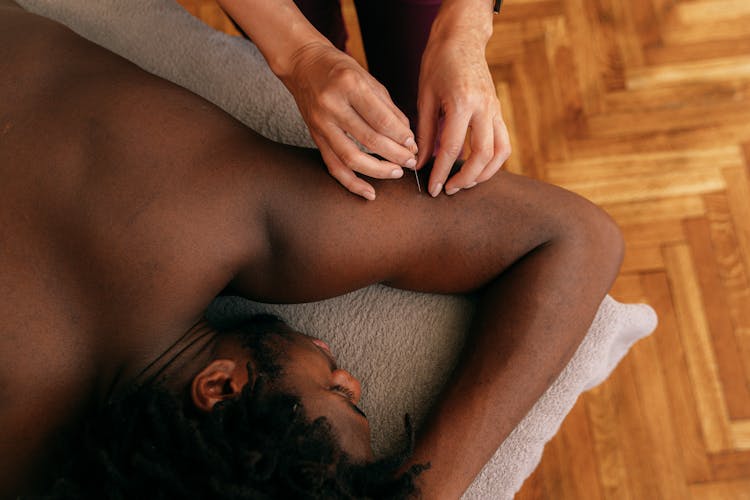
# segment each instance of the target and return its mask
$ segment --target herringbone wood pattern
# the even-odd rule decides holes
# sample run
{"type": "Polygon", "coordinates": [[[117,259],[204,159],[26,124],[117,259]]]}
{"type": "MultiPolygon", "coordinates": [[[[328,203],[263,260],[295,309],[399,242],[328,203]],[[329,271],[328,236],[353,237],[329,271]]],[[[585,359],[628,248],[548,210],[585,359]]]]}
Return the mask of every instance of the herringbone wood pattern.
{"type": "MultiPolygon", "coordinates": [[[[647,301],[657,310],[661,323],[655,334],[635,347],[605,384],[582,396],[557,435],[547,446],[542,462],[517,497],[521,499],[750,499],[750,0],[507,0],[495,23],[495,33],[487,52],[515,149],[506,168],[564,186],[602,204],[622,226],[628,246],[624,266],[612,294],[622,301],[647,301]]],[[[229,28],[210,0],[179,0],[191,10],[219,28],[229,28]]],[[[361,44],[354,30],[350,51],[362,60],[361,44]]],[[[350,0],[343,3],[348,22],[357,26],[350,0]]]]}

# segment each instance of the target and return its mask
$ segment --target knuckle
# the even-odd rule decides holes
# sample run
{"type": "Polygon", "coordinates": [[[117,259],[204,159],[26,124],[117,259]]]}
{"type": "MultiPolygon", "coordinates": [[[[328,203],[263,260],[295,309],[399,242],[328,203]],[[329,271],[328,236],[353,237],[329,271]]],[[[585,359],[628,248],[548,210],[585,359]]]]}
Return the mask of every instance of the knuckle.
{"type": "Polygon", "coordinates": [[[328,87],[321,92],[318,96],[317,101],[318,106],[326,111],[330,111],[334,109],[338,100],[335,95],[335,92],[332,88],[328,87]]]}
{"type": "Polygon", "coordinates": [[[473,150],[472,152],[476,157],[480,161],[485,164],[492,160],[494,155],[494,151],[492,149],[485,147],[473,150]]]}
{"type": "Polygon", "coordinates": [[[377,94],[382,98],[387,100],[391,100],[391,97],[386,87],[380,83],[376,81],[373,85],[374,90],[376,94],[377,94]]]}
{"type": "Polygon", "coordinates": [[[373,131],[367,131],[362,138],[361,141],[364,146],[373,151],[377,149],[382,145],[381,136],[377,132],[373,131]]]}
{"type": "Polygon", "coordinates": [[[356,170],[358,164],[358,160],[359,154],[352,152],[347,152],[340,156],[342,164],[347,168],[351,170],[356,170]]]}
{"type": "Polygon", "coordinates": [[[452,98],[451,103],[454,110],[459,111],[463,110],[471,106],[472,101],[472,97],[464,93],[460,93],[452,98]]]}
{"type": "Polygon", "coordinates": [[[308,122],[311,128],[315,130],[322,131],[324,127],[325,123],[323,116],[319,113],[313,113],[309,115],[308,122]]]}
{"type": "Polygon", "coordinates": [[[373,125],[376,129],[381,130],[388,130],[391,126],[391,121],[387,115],[382,114],[377,116],[373,120],[373,125]]]}
{"type": "Polygon", "coordinates": [[[336,72],[335,76],[336,82],[344,87],[344,88],[349,89],[355,88],[357,86],[359,79],[356,71],[352,69],[347,67],[348,68],[341,68],[336,72]]]}
{"type": "Polygon", "coordinates": [[[461,153],[462,149],[462,144],[454,143],[449,143],[442,146],[442,152],[452,157],[457,157],[461,153]]]}

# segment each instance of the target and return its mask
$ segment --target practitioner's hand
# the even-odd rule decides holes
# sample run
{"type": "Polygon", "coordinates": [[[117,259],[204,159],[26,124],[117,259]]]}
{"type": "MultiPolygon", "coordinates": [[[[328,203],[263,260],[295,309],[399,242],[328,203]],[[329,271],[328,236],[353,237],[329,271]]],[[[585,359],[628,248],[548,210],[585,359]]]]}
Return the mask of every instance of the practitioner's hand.
{"type": "Polygon", "coordinates": [[[400,178],[403,174],[402,167],[415,168],[417,146],[407,118],[392,102],[384,86],[379,83],[352,58],[329,44],[311,43],[296,52],[288,73],[281,77],[292,94],[332,176],[350,191],[371,200],[375,198],[375,191],[369,183],[355,175],[355,171],[376,179],[400,178]],[[380,160],[360,150],[352,137],[367,148],[385,159],[380,160]]]}
{"type": "Polygon", "coordinates": [[[465,36],[442,37],[431,35],[423,56],[419,84],[417,141],[419,149],[418,169],[422,167],[432,156],[438,131],[438,118],[444,118],[435,160],[428,184],[428,190],[432,196],[437,196],[443,187],[449,195],[487,180],[495,174],[511,153],[508,131],[501,114],[500,105],[484,54],[485,45],[470,33],[465,36]],[[455,161],[462,149],[469,128],[471,154],[458,173],[445,182],[455,161]]]}

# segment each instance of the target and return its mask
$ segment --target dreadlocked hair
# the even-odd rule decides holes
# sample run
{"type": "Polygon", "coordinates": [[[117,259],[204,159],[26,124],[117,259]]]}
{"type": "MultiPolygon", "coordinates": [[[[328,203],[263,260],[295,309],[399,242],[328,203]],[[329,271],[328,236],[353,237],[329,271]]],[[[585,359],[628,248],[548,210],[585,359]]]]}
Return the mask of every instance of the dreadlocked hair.
{"type": "Polygon", "coordinates": [[[407,417],[408,448],[398,455],[366,464],[352,462],[340,448],[330,426],[324,417],[308,422],[301,402],[292,394],[264,391],[247,383],[238,397],[217,403],[211,412],[201,412],[154,381],[134,386],[98,409],[69,442],[62,468],[45,498],[60,499],[86,498],[109,499],[286,499],[398,499],[415,498],[418,494],[414,480],[427,466],[414,466],[405,473],[397,475],[397,471],[409,456],[413,445],[413,433],[407,417]]]}

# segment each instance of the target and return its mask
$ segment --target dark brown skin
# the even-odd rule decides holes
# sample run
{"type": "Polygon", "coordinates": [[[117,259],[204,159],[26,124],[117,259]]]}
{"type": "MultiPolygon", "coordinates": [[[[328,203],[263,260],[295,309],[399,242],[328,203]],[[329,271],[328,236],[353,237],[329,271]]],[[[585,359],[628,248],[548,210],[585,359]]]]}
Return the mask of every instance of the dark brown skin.
{"type": "Polygon", "coordinates": [[[370,203],[347,192],[328,175],[317,153],[270,143],[188,91],[154,77],[55,24],[0,1],[0,315],[0,499],[33,486],[42,466],[45,446],[88,405],[102,397],[114,383],[130,380],[201,318],[209,302],[224,289],[260,301],[296,302],[329,298],[376,282],[418,291],[461,293],[480,290],[481,304],[463,359],[419,439],[414,461],[433,463],[420,479],[425,498],[453,498],[461,494],[492,454],[572,356],[617,272],[623,247],[618,231],[608,217],[585,200],[552,186],[502,172],[478,187],[452,197],[418,194],[410,176],[394,181],[375,181],[378,199],[370,203]]]}

